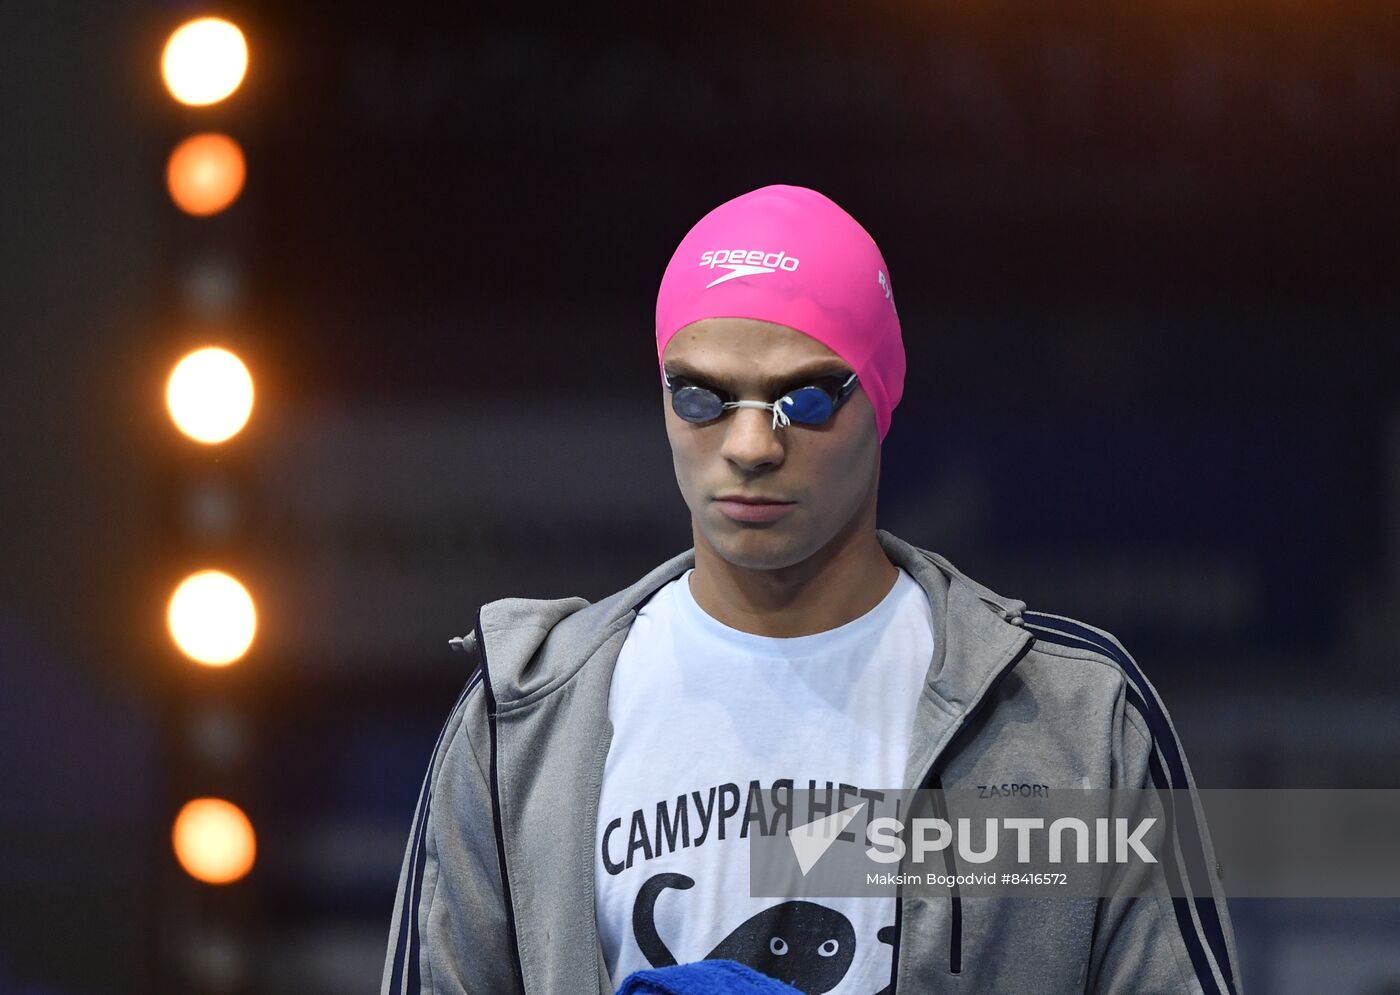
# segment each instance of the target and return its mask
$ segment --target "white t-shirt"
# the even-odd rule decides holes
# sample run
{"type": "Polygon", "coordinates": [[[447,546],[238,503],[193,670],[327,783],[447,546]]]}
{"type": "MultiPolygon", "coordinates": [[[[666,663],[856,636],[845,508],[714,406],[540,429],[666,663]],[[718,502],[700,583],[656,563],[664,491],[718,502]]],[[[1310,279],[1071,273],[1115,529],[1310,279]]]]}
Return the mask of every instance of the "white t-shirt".
{"type": "Polygon", "coordinates": [[[902,786],[915,711],[933,654],[931,606],[917,582],[902,569],[884,600],[860,618],[825,632],[790,638],[759,636],[728,627],[704,612],[691,595],[689,572],[659,590],[641,609],[621,650],[611,685],[609,713],[614,729],[600,797],[595,858],[596,912],[602,945],[614,989],[633,970],[650,968],[668,951],[679,964],[706,959],[715,952],[759,969],[782,962],[787,978],[805,978],[805,991],[872,995],[889,985],[892,947],[876,935],[895,920],[892,897],[823,898],[803,916],[786,915],[781,936],[770,936],[780,899],[750,898],[746,814],[748,793],[788,779],[795,790],[888,789],[902,786]]]}

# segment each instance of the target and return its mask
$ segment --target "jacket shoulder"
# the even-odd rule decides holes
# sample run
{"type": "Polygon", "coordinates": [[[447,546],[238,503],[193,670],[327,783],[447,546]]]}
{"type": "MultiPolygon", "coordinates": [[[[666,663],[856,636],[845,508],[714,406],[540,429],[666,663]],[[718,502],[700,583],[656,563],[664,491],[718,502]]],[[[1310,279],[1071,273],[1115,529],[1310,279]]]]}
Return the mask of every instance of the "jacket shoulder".
{"type": "Polygon", "coordinates": [[[1164,702],[1136,660],[1116,637],[1106,630],[1066,616],[1027,610],[1022,623],[1035,639],[1035,645],[1048,655],[1090,661],[1108,668],[1116,675],[1127,705],[1151,743],[1161,750],[1168,770],[1164,779],[1179,787],[1191,782],[1179,736],[1164,702]]]}
{"type": "Polygon", "coordinates": [[[1053,656],[1090,661],[1103,665],[1120,675],[1128,688],[1129,699],[1144,712],[1149,701],[1159,710],[1163,710],[1158,696],[1139,665],[1120,640],[1107,630],[1071,617],[1027,609],[1022,615],[1021,623],[1031,635],[1039,651],[1053,656]]]}
{"type": "Polygon", "coordinates": [[[1126,680],[1125,660],[1132,660],[1121,643],[1108,631],[1078,620],[1027,609],[1016,621],[1032,638],[1030,652],[1038,656],[1047,657],[1054,666],[1081,664],[1090,671],[1118,681],[1126,680]]]}

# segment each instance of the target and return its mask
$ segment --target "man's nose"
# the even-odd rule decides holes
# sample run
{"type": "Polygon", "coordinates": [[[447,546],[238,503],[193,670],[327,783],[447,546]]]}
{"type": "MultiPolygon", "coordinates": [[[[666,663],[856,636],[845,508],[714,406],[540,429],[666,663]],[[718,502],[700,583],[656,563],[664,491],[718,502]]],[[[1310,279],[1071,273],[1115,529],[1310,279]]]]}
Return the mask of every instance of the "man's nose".
{"type": "Polygon", "coordinates": [[[780,465],[784,457],[784,441],[780,434],[788,428],[773,428],[773,412],[755,408],[738,408],[730,413],[722,453],[727,460],[746,470],[756,469],[766,465],[780,465]]]}

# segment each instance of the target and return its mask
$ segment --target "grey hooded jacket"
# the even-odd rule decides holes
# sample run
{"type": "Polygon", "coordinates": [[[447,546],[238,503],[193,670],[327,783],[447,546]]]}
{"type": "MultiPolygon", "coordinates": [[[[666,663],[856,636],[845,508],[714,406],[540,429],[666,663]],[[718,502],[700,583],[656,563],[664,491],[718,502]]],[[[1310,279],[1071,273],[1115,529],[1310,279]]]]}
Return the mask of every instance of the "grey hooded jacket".
{"type": "MultiPolygon", "coordinates": [[[[438,739],[419,798],[398,882],[381,993],[609,993],[611,989],[595,921],[594,862],[597,809],[611,732],[607,705],[613,669],[635,613],[654,592],[695,564],[692,548],[656,568],[630,587],[594,604],[577,597],[557,600],[503,599],[482,606],[473,633],[451,641],[471,660],[470,676],[438,739]]],[[[1110,634],[1070,619],[1027,611],[1024,602],[1000,597],[963,575],[946,560],[880,530],[879,539],[888,557],[922,585],[932,606],[936,648],[918,707],[904,786],[962,787],[1027,779],[1068,787],[1190,788],[1195,786],[1167,713],[1135,662],[1110,634]]],[[[1233,932],[1199,803],[1174,825],[1184,868],[1210,868],[1209,881],[1192,881],[1194,899],[1157,891],[1156,900],[1009,901],[902,896],[897,903],[890,992],[1197,992],[1237,994],[1240,990],[1233,932]]]]}

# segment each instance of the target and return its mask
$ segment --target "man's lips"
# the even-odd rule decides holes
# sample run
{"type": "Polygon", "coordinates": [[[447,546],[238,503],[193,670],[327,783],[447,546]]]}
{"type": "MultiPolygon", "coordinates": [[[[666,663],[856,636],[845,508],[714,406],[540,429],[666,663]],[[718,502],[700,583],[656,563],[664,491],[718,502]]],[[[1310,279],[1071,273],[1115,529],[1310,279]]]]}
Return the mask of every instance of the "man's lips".
{"type": "Polygon", "coordinates": [[[714,501],[724,515],[733,521],[755,523],[775,521],[787,514],[795,502],[784,501],[751,495],[734,494],[717,496],[714,501]]]}
{"type": "Polygon", "coordinates": [[[788,504],[795,503],[781,499],[739,494],[728,494],[715,496],[715,501],[749,504],[788,504]]]}

